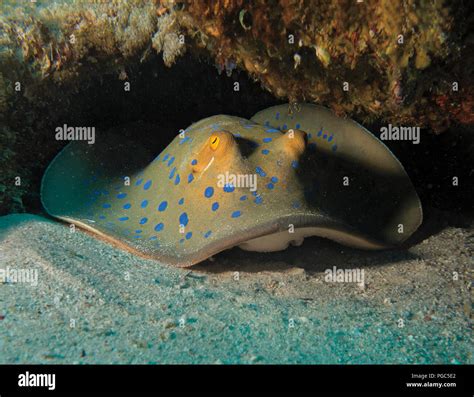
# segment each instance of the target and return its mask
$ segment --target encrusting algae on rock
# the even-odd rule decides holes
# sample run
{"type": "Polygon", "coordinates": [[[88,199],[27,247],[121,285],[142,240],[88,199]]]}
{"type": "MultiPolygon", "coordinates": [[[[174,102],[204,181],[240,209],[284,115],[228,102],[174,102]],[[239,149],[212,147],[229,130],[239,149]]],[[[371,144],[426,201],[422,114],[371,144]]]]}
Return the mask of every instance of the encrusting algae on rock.
{"type": "Polygon", "coordinates": [[[5,68],[14,65],[37,81],[49,77],[60,82],[74,77],[86,70],[98,73],[125,63],[132,57],[145,57],[151,49],[163,53],[164,64],[171,66],[188,47],[194,53],[206,53],[222,67],[230,60],[250,74],[276,96],[293,101],[309,101],[328,105],[339,114],[357,115],[364,121],[383,118],[390,122],[417,123],[441,132],[450,122],[473,123],[472,107],[462,108],[460,102],[473,103],[472,81],[459,62],[468,69],[473,63],[472,41],[467,34],[467,21],[471,6],[455,2],[450,3],[419,1],[341,2],[281,0],[271,5],[266,1],[245,2],[241,0],[197,1],[83,1],[47,4],[47,9],[31,4],[18,8],[4,3],[0,23],[3,73],[10,82],[19,74],[5,68]],[[444,97],[457,104],[456,110],[440,106],[444,97]],[[452,82],[458,82],[459,91],[452,91],[452,82]],[[343,90],[343,82],[349,83],[348,90],[343,90]]]}
{"type": "Polygon", "coordinates": [[[472,109],[455,113],[447,112],[438,106],[437,98],[447,96],[459,104],[473,97],[472,80],[456,66],[462,51],[473,60],[472,45],[466,47],[463,41],[466,31],[456,36],[450,33],[456,28],[467,28],[458,20],[463,18],[460,4],[445,5],[441,2],[405,1],[360,2],[346,1],[341,2],[280,0],[270,7],[266,1],[257,1],[250,4],[240,1],[223,0],[215,2],[187,2],[187,17],[182,19],[182,23],[199,38],[207,50],[222,64],[229,58],[235,59],[238,65],[251,74],[275,95],[286,99],[328,104],[337,114],[356,114],[364,121],[377,119],[428,126],[437,131],[445,129],[449,122],[473,123],[472,109]],[[243,27],[236,22],[243,11],[250,22],[243,27]],[[459,92],[453,92],[450,85],[454,81],[459,82],[459,92]],[[343,82],[348,82],[348,91],[343,90],[343,82]],[[445,61],[447,66],[440,66],[445,61]]]}

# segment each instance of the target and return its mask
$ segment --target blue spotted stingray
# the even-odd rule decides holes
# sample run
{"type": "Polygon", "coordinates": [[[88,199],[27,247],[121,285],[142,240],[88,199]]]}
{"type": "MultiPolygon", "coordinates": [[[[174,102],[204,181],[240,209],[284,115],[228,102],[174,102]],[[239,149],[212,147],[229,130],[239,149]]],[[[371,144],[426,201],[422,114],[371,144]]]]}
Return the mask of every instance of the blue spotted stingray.
{"type": "Polygon", "coordinates": [[[83,142],[72,142],[59,153],[45,172],[41,192],[43,205],[50,215],[77,225],[114,244],[138,254],[175,266],[189,266],[200,262],[221,251],[236,246],[253,251],[272,251],[284,249],[290,244],[298,245],[308,236],[326,237],[346,245],[368,249],[380,249],[402,243],[417,229],[422,219],[420,201],[404,169],[389,149],[368,131],[351,120],[338,118],[327,109],[306,104],[291,114],[287,105],[276,106],[257,113],[251,120],[223,115],[210,117],[193,124],[180,134],[157,156],[143,163],[147,156],[147,147],[123,142],[115,135],[104,135],[94,146],[83,142]]]}

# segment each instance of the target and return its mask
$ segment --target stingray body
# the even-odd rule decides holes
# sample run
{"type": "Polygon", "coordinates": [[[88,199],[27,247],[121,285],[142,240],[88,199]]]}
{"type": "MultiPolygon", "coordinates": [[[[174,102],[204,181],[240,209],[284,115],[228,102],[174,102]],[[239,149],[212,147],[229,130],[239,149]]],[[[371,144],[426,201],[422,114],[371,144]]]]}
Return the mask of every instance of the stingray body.
{"type": "Polygon", "coordinates": [[[284,249],[291,243],[300,244],[305,237],[315,235],[330,238],[346,245],[368,249],[379,249],[399,244],[408,238],[421,223],[422,213],[418,197],[401,164],[379,140],[355,122],[339,118],[326,109],[312,105],[302,105],[298,112],[288,114],[288,106],[280,105],[257,113],[251,120],[222,115],[207,118],[192,125],[174,139],[157,157],[151,158],[146,147],[141,147],[110,134],[99,137],[95,145],[73,141],[52,161],[43,178],[41,194],[44,208],[53,216],[82,227],[115,244],[164,263],[180,266],[189,266],[202,261],[223,250],[236,246],[249,250],[270,251],[284,249]]]}

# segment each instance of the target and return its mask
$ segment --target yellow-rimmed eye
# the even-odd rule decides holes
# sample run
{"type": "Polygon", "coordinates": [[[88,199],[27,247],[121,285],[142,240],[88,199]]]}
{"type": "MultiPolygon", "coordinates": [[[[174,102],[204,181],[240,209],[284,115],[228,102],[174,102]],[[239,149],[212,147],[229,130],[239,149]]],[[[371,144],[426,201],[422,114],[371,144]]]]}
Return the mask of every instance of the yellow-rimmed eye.
{"type": "Polygon", "coordinates": [[[217,148],[219,144],[220,138],[216,135],[212,135],[210,139],[210,148],[215,151],[217,148]]]}

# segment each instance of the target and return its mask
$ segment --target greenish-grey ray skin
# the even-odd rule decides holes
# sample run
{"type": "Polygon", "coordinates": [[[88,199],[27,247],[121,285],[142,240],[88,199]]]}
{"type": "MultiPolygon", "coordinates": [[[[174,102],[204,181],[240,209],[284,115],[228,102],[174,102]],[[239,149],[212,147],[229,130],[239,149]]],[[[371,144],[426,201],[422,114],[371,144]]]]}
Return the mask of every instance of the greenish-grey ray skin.
{"type": "Polygon", "coordinates": [[[422,219],[421,205],[415,190],[402,166],[387,148],[369,132],[355,122],[338,118],[326,109],[310,105],[301,105],[301,110],[289,116],[287,104],[270,108],[256,114],[251,121],[237,117],[221,115],[207,118],[192,125],[174,139],[153,161],[143,164],[148,149],[122,142],[111,134],[93,145],[82,142],[72,142],[61,151],[48,167],[43,178],[41,193],[43,205],[50,215],[92,231],[102,238],[134,252],[174,266],[192,266],[223,250],[240,245],[247,249],[275,250],[285,248],[288,242],[310,235],[327,237],[347,245],[368,249],[386,248],[402,243],[417,229],[422,219]],[[257,189],[254,193],[246,186],[218,186],[218,176],[227,173],[237,175],[257,175],[257,189]],[[130,184],[124,183],[126,175],[130,178],[130,184]]]}

